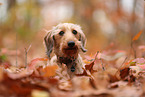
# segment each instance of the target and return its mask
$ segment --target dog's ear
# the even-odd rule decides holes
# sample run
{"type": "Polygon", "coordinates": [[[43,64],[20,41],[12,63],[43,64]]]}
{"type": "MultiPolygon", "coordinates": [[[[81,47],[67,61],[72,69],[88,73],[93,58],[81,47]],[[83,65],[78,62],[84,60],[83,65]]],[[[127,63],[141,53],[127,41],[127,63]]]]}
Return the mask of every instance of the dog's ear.
{"type": "Polygon", "coordinates": [[[85,52],[88,50],[84,48],[86,41],[86,39],[84,33],[80,33],[79,40],[80,41],[81,41],[82,46],[81,44],[81,49],[84,53],[85,52]]]}
{"type": "Polygon", "coordinates": [[[51,53],[52,52],[54,43],[53,38],[52,31],[49,31],[45,37],[44,36],[44,41],[46,49],[46,53],[49,58],[51,53]]]}

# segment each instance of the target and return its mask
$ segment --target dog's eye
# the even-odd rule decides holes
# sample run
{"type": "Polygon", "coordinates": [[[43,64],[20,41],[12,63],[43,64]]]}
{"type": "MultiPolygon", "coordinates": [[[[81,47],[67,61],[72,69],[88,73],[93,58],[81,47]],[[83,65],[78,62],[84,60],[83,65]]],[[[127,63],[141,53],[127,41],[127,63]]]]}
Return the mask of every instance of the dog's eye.
{"type": "Polygon", "coordinates": [[[74,30],[71,32],[76,35],[78,33],[76,32],[78,31],[74,30]]]}
{"type": "Polygon", "coordinates": [[[60,35],[62,36],[64,33],[64,31],[60,31],[59,34],[60,35]]]}

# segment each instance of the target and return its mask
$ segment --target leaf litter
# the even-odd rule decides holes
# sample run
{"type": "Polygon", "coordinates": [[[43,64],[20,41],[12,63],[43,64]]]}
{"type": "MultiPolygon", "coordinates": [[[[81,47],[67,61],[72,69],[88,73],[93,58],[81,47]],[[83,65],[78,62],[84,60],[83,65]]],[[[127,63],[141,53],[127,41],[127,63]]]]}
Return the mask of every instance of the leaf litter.
{"type": "Polygon", "coordinates": [[[38,97],[35,95],[42,95],[45,97],[50,97],[48,96],[55,97],[61,96],[68,97],[77,97],[81,96],[88,97],[92,96],[111,97],[120,97],[124,96],[129,97],[137,97],[143,95],[144,93],[143,87],[145,78],[144,73],[144,65],[145,59],[143,58],[138,58],[124,63],[125,65],[128,64],[131,66],[123,68],[107,67],[107,65],[105,70],[101,69],[98,66],[96,71],[93,67],[96,65],[100,65],[100,63],[95,61],[100,61],[96,56],[98,55],[98,51],[93,60],[93,61],[86,65],[85,66],[83,74],[76,75],[75,77],[71,79],[67,74],[66,69],[67,69],[64,65],[64,67],[60,74],[56,71],[60,69],[57,65],[51,66],[47,65],[35,64],[39,61],[43,61],[44,64],[47,59],[43,58],[41,58],[33,59],[30,63],[26,68],[15,68],[11,66],[8,68],[1,66],[0,73],[1,74],[0,83],[1,88],[0,89],[0,94],[7,97],[9,93],[11,95],[12,95],[16,97],[23,96],[34,97],[38,97]],[[129,94],[127,93],[130,92],[129,94]]]}
{"type": "MultiPolygon", "coordinates": [[[[57,64],[49,66],[49,59],[45,58],[36,58],[32,60],[31,61],[26,67],[18,67],[11,65],[11,64],[7,59],[3,60],[3,57],[1,57],[0,66],[0,95],[5,97],[9,97],[9,95],[16,97],[60,97],[95,97],[141,97],[145,96],[145,58],[143,57],[133,59],[132,57],[127,57],[127,52],[119,50],[105,50],[107,51],[99,52],[97,50],[96,54],[90,56],[86,55],[84,56],[85,68],[83,68],[84,72],[81,74],[77,74],[73,77],[70,76],[67,72],[67,66],[63,63],[61,69],[57,64]]],[[[136,39],[140,36],[138,34],[135,39],[132,40],[138,40],[136,39]]],[[[144,49],[144,45],[139,48],[144,49]]]]}

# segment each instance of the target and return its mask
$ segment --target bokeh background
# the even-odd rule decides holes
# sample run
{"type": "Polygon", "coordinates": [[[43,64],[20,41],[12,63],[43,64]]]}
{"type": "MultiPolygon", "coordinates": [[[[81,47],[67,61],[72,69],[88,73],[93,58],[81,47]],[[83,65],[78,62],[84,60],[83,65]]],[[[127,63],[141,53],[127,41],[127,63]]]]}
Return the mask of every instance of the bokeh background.
{"type": "MultiPolygon", "coordinates": [[[[16,58],[18,63],[22,65],[25,63],[26,52],[28,49],[27,57],[29,62],[34,58],[45,57],[45,48],[43,44],[43,39],[47,31],[51,29],[51,28],[59,23],[68,22],[78,24],[81,26],[87,38],[87,43],[86,47],[88,50],[87,55],[93,54],[97,51],[101,51],[109,49],[114,49],[130,51],[132,38],[140,31],[142,30],[143,32],[140,38],[136,41],[135,46],[136,47],[140,45],[145,45],[145,40],[144,25],[145,21],[144,17],[145,11],[145,0],[0,0],[0,46],[1,54],[5,54],[7,58],[12,64],[16,64],[16,58]],[[18,57],[15,56],[17,51],[18,57]]],[[[6,58],[3,56],[4,60],[6,58]]]]}

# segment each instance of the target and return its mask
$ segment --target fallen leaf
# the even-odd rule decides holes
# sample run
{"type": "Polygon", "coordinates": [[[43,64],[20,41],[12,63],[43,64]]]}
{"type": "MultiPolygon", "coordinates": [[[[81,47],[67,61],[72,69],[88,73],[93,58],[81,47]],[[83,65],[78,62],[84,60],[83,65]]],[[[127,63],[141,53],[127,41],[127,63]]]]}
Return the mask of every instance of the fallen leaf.
{"type": "Polygon", "coordinates": [[[143,69],[139,66],[130,66],[129,68],[131,69],[133,76],[138,77],[139,74],[142,70],[143,69]]]}
{"type": "Polygon", "coordinates": [[[93,70],[94,62],[96,61],[97,57],[97,56],[99,52],[98,51],[95,55],[95,59],[90,63],[91,64],[85,65],[85,69],[90,71],[91,75],[93,72],[96,72],[96,70],[93,70]]]}
{"type": "Polygon", "coordinates": [[[37,59],[33,59],[30,63],[27,68],[31,70],[37,69],[35,68],[37,67],[35,66],[40,67],[35,64],[37,63],[35,62],[42,61],[47,61],[49,59],[45,58],[35,58],[37,59]]]}
{"type": "Polygon", "coordinates": [[[9,62],[3,62],[2,64],[5,69],[9,68],[11,65],[9,62]]]}
{"type": "Polygon", "coordinates": [[[117,59],[123,56],[125,56],[125,52],[118,52],[114,55],[108,55],[101,53],[99,53],[99,58],[103,59],[107,61],[112,61],[117,59]]]}
{"type": "Polygon", "coordinates": [[[46,67],[42,69],[42,72],[45,74],[42,76],[47,77],[51,77],[56,75],[56,70],[58,69],[58,65],[53,65],[51,66],[46,66],[46,67]]]}
{"type": "Polygon", "coordinates": [[[28,71],[27,69],[23,69],[25,70],[21,70],[21,72],[15,73],[13,73],[9,71],[7,73],[8,77],[10,77],[12,79],[18,79],[22,78],[27,77],[33,73],[33,70],[29,71],[31,70],[28,71]]]}
{"type": "Polygon", "coordinates": [[[49,93],[45,91],[40,90],[42,91],[38,90],[32,90],[31,95],[33,97],[50,97],[49,93]]]}
{"type": "Polygon", "coordinates": [[[117,82],[112,83],[107,87],[112,88],[116,88],[124,86],[125,86],[129,83],[123,81],[119,81],[117,82]]]}
{"type": "Polygon", "coordinates": [[[129,67],[130,65],[134,65],[136,64],[132,63],[133,59],[131,60],[130,60],[124,64],[129,67]]]}
{"type": "Polygon", "coordinates": [[[97,72],[97,70],[93,70],[94,62],[96,61],[97,57],[97,56],[99,52],[98,51],[95,55],[95,59],[90,63],[87,65],[85,65],[85,68],[81,68],[84,70],[82,74],[75,74],[78,76],[88,76],[92,78],[91,74],[95,72],[97,72]],[[90,75],[89,73],[90,71],[90,75]],[[88,73],[88,71],[89,71],[89,72],[88,73]]]}
{"type": "Polygon", "coordinates": [[[71,91],[72,91],[73,87],[72,86],[72,81],[70,80],[60,80],[59,83],[58,87],[60,90],[71,91]]]}
{"type": "Polygon", "coordinates": [[[140,68],[145,70],[145,64],[139,65],[141,64],[137,64],[137,66],[141,67],[140,68]]]}
{"type": "Polygon", "coordinates": [[[76,74],[76,76],[88,76],[88,75],[87,71],[83,68],[83,70],[84,70],[82,74],[76,74]]]}
{"type": "Polygon", "coordinates": [[[129,72],[130,68],[125,68],[120,70],[120,75],[121,79],[125,80],[124,79],[129,75],[129,72]]]}
{"type": "Polygon", "coordinates": [[[3,69],[4,68],[0,67],[0,83],[3,79],[3,69]]]}
{"type": "Polygon", "coordinates": [[[16,97],[29,97],[31,95],[31,91],[35,89],[40,90],[45,90],[47,89],[43,87],[30,82],[31,81],[23,82],[22,79],[15,79],[15,80],[8,77],[6,73],[4,75],[4,78],[0,84],[0,88],[1,86],[0,91],[0,95],[3,95],[3,97],[9,97],[10,95],[16,97]]]}
{"type": "Polygon", "coordinates": [[[133,62],[139,63],[142,64],[140,63],[145,63],[145,59],[143,58],[137,58],[132,61],[133,62]]]}

